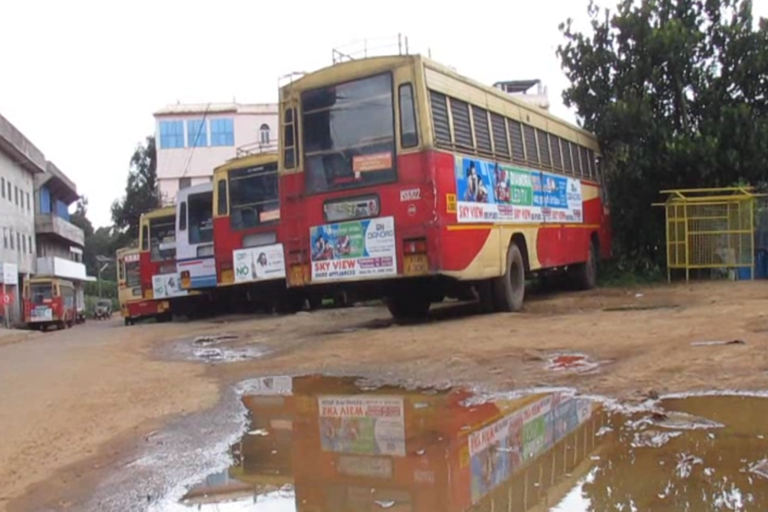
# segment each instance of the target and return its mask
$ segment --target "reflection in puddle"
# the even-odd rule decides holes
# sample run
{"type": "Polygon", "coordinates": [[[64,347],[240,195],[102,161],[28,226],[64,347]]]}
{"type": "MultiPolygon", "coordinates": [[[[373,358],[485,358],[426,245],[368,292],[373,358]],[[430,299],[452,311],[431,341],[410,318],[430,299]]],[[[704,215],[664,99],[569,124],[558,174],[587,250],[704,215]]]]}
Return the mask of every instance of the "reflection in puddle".
{"type": "Polygon", "coordinates": [[[768,449],[765,399],[736,396],[705,396],[663,400],[656,410],[625,415],[605,410],[600,404],[564,391],[547,391],[514,398],[482,400],[465,389],[405,389],[388,386],[361,386],[357,379],[311,376],[252,379],[241,384],[242,399],[250,415],[250,426],[240,441],[231,448],[232,466],[191,488],[180,503],[163,507],[161,511],[395,511],[399,512],[528,511],[598,512],[611,510],[662,511],[766,510],[768,506],[768,449]]]}

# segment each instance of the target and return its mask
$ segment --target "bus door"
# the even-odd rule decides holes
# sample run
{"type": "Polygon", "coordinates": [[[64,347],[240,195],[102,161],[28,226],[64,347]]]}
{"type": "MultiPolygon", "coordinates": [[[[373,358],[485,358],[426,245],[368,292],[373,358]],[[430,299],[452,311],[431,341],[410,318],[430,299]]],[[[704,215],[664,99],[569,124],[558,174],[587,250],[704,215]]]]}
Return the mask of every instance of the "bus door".
{"type": "Polygon", "coordinates": [[[190,188],[188,194],[180,194],[177,212],[177,228],[179,243],[177,243],[177,267],[180,277],[181,289],[191,289],[216,287],[216,274],[213,238],[213,195],[211,183],[190,188]]]}

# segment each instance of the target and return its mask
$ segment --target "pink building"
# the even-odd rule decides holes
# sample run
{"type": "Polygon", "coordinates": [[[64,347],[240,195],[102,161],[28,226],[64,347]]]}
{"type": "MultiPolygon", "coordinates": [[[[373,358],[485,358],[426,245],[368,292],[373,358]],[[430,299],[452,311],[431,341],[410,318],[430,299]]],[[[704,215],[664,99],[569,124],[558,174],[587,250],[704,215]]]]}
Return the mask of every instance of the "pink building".
{"type": "Polygon", "coordinates": [[[209,103],[205,104],[178,104],[168,106],[154,113],[156,124],[157,162],[157,176],[164,203],[173,205],[178,190],[212,180],[214,168],[235,157],[252,149],[265,146],[277,146],[278,134],[278,104],[209,103]]]}

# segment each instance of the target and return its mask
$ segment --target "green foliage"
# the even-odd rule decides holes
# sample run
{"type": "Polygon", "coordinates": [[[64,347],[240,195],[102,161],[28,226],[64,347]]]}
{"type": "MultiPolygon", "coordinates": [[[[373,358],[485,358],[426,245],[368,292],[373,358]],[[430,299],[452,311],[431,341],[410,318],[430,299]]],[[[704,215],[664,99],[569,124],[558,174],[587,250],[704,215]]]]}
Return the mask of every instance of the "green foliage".
{"type": "MultiPolygon", "coordinates": [[[[130,244],[130,239],[128,235],[111,227],[100,227],[94,230],[93,226],[87,216],[88,201],[86,196],[81,196],[77,203],[76,210],[70,217],[71,222],[83,230],[85,239],[83,259],[88,275],[97,276],[99,267],[104,265],[98,263],[97,256],[101,256],[114,259],[117,249],[130,244]]],[[[102,277],[115,279],[115,269],[113,265],[104,270],[102,277]]]]}
{"type": "Polygon", "coordinates": [[[755,30],[749,0],[622,0],[613,11],[600,9],[591,1],[587,12],[591,28],[586,34],[574,30],[571,19],[560,26],[566,42],[557,49],[561,64],[572,85],[562,95],[567,106],[574,106],[585,128],[596,133],[603,149],[604,167],[613,220],[614,250],[625,271],[640,270],[653,275],[664,261],[664,230],[663,211],[650,205],[660,200],[661,189],[725,186],[738,182],[762,185],[768,164],[768,25],[764,19],[755,30]]]}
{"type": "MultiPolygon", "coordinates": [[[[118,299],[118,288],[117,283],[114,279],[115,275],[111,275],[111,279],[101,279],[101,296],[104,298],[109,298],[118,299]]],[[[99,297],[99,282],[87,282],[85,286],[85,295],[99,297]]],[[[106,274],[106,270],[102,275],[106,274]]]]}
{"type": "Polygon", "coordinates": [[[115,201],[112,206],[112,218],[116,229],[126,234],[128,239],[133,240],[138,239],[140,215],[160,207],[160,197],[157,183],[156,166],[156,151],[155,140],[153,136],[148,136],[144,144],[139,144],[135,150],[130,162],[131,167],[128,177],[124,196],[120,199],[115,201]]]}

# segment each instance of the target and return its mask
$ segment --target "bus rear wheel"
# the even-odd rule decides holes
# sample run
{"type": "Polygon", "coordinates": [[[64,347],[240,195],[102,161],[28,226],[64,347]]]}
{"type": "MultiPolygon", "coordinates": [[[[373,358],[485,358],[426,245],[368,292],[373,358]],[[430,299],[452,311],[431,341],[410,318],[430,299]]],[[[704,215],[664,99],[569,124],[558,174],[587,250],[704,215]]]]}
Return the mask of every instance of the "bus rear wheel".
{"type": "Polygon", "coordinates": [[[505,274],[492,280],[494,303],[496,310],[502,312],[516,312],[521,310],[523,305],[525,293],[525,266],[523,257],[519,248],[515,242],[511,242],[508,248],[506,263],[505,274]]]}
{"type": "Polygon", "coordinates": [[[569,270],[568,274],[575,288],[582,290],[589,290],[595,288],[597,279],[597,248],[596,243],[592,242],[589,249],[586,262],[572,266],[569,270]]]}
{"type": "Polygon", "coordinates": [[[416,320],[425,318],[429,311],[431,304],[431,300],[429,295],[412,291],[391,296],[386,299],[386,304],[390,313],[395,320],[416,320]]]}

